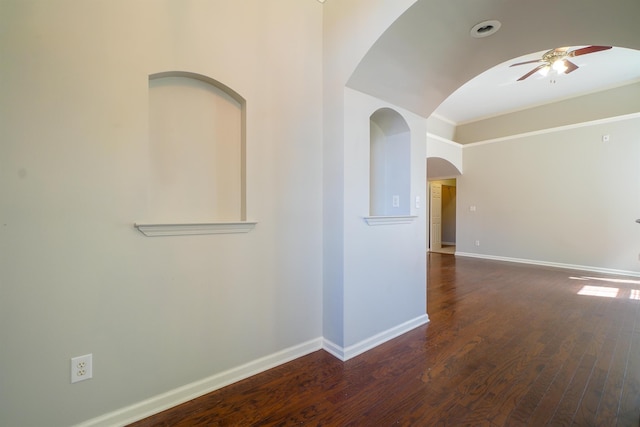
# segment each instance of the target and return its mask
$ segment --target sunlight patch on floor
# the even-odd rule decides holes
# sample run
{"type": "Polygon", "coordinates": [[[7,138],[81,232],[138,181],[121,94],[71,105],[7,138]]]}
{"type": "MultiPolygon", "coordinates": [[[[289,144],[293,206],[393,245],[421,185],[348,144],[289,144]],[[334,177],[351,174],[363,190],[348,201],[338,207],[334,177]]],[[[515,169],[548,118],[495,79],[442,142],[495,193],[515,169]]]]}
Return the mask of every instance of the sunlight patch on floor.
{"type": "Polygon", "coordinates": [[[578,295],[596,296],[600,297],[615,298],[617,297],[619,292],[619,288],[612,288],[608,287],[596,286],[584,285],[580,291],[578,291],[578,295]]]}
{"type": "Polygon", "coordinates": [[[640,301],[640,289],[634,289],[640,284],[640,280],[626,279],[621,279],[602,277],[580,276],[570,276],[570,280],[576,280],[586,282],[591,282],[595,281],[600,282],[606,282],[617,285],[617,287],[594,285],[584,285],[577,293],[578,295],[626,299],[636,300],[640,301]]]}

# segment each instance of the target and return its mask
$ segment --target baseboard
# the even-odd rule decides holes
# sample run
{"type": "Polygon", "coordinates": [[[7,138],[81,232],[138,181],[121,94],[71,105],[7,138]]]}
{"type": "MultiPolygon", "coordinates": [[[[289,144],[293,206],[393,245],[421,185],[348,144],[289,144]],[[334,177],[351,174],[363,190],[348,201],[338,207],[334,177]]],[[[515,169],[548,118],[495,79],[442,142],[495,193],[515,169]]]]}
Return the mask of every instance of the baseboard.
{"type": "Polygon", "coordinates": [[[250,362],[204,379],[175,389],[135,404],[84,422],[75,427],[102,427],[123,426],[160,412],[254,375],[316,351],[323,348],[323,338],[317,338],[250,362]]]}
{"type": "Polygon", "coordinates": [[[424,314],[373,336],[348,347],[344,348],[326,339],[323,340],[323,349],[343,361],[348,360],[403,334],[429,322],[428,314],[424,314]]]}
{"type": "Polygon", "coordinates": [[[454,255],[459,256],[484,259],[519,263],[526,264],[550,267],[567,269],[593,272],[605,274],[620,275],[636,277],[640,277],[640,272],[636,271],[619,270],[597,267],[581,265],[569,264],[544,261],[506,257],[481,254],[460,252],[456,251],[454,255]]]}
{"type": "Polygon", "coordinates": [[[323,346],[322,344],[323,349],[338,359],[342,361],[344,361],[344,351],[343,347],[340,346],[325,338],[323,338],[323,346]]]}
{"type": "Polygon", "coordinates": [[[326,339],[320,338],[314,339],[220,373],[196,382],[177,388],[143,401],[89,420],[76,425],[75,427],[104,427],[123,426],[145,418],[211,392],[311,353],[318,350],[323,349],[342,361],[346,361],[400,335],[429,322],[429,315],[425,314],[382,332],[351,346],[344,348],[326,339]]]}

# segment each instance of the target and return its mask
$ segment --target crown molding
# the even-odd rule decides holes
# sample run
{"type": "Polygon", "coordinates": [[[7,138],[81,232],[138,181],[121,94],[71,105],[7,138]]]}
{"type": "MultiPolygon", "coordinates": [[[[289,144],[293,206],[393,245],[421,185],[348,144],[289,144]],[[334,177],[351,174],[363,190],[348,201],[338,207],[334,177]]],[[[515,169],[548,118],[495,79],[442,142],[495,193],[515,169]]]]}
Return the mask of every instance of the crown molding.
{"type": "Polygon", "coordinates": [[[490,139],[464,144],[462,144],[463,149],[471,147],[506,141],[527,137],[557,132],[602,124],[635,119],[640,118],[640,113],[633,113],[629,114],[577,123],[527,132],[518,134],[514,134],[496,138],[490,139]]]}

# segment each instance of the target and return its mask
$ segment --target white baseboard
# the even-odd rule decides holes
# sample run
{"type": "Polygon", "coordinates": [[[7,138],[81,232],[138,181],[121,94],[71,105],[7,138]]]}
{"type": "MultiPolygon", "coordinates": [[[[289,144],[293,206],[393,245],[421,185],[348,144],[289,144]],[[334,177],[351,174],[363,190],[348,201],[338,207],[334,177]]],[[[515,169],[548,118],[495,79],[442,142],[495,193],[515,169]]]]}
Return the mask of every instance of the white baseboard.
{"type": "Polygon", "coordinates": [[[344,348],[326,339],[323,340],[323,349],[344,362],[392,339],[397,337],[413,329],[429,322],[428,314],[424,314],[373,336],[348,347],[344,348]]]}
{"type": "Polygon", "coordinates": [[[454,255],[459,256],[510,262],[535,265],[558,268],[577,270],[593,272],[605,274],[620,275],[636,277],[640,277],[640,272],[636,271],[618,270],[598,267],[570,264],[543,261],[517,258],[497,256],[482,254],[460,252],[456,251],[454,255]]]}
{"type": "Polygon", "coordinates": [[[145,418],[244,379],[311,353],[318,350],[323,349],[339,359],[345,361],[358,355],[417,327],[429,322],[428,314],[425,314],[362,341],[346,348],[337,345],[326,339],[317,338],[250,362],[201,380],[186,385],[137,403],[86,421],[76,425],[75,427],[104,427],[123,426],[145,418]]]}
{"type": "Polygon", "coordinates": [[[280,365],[323,348],[323,338],[317,338],[250,362],[204,379],[175,389],[135,404],[84,422],[75,427],[104,427],[123,426],[147,417],[178,405],[259,373],[280,365]]]}
{"type": "Polygon", "coordinates": [[[342,361],[344,361],[344,354],[343,347],[340,346],[325,338],[323,338],[323,346],[322,344],[323,349],[338,359],[342,361]]]}

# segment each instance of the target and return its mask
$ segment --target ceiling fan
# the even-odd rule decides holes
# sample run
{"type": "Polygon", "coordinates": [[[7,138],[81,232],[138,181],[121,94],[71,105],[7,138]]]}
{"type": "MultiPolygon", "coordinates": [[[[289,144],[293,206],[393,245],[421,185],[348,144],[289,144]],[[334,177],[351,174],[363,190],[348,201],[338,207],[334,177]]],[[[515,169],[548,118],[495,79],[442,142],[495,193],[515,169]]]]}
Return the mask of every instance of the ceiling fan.
{"type": "Polygon", "coordinates": [[[571,51],[566,47],[558,48],[550,50],[543,54],[541,59],[511,64],[510,67],[534,63],[541,63],[529,72],[518,79],[519,82],[538,72],[545,75],[552,69],[560,73],[568,74],[580,68],[568,59],[578,56],[611,49],[611,46],[597,46],[593,45],[571,51]]]}

